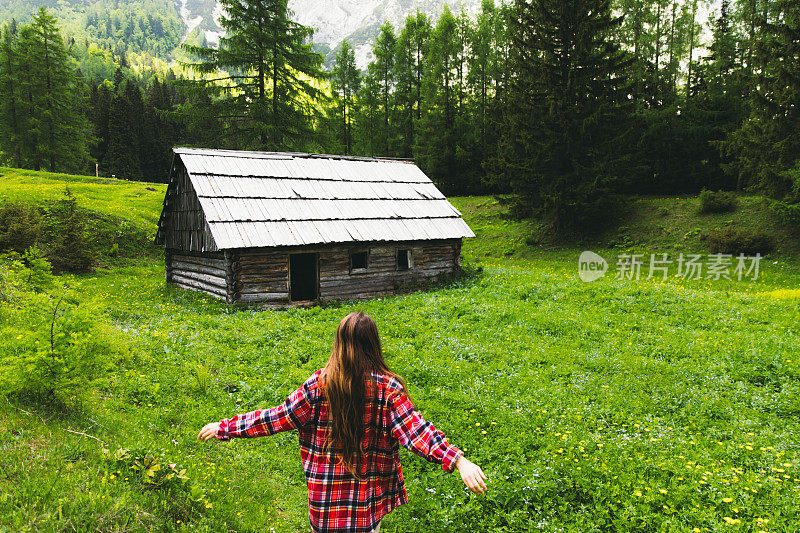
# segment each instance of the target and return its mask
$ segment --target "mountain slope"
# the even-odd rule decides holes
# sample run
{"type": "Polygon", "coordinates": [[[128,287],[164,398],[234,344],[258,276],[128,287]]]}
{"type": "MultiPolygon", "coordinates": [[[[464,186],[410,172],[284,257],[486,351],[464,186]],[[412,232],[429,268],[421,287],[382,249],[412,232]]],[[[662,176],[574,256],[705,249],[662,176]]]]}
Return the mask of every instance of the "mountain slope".
{"type": "MultiPolygon", "coordinates": [[[[86,37],[118,55],[124,53],[148,53],[155,57],[170,59],[179,45],[186,41],[214,45],[222,33],[219,22],[222,11],[218,0],[0,0],[0,24],[13,18],[20,22],[27,22],[40,6],[46,7],[58,19],[64,35],[81,39],[86,37]]],[[[459,2],[452,0],[290,0],[289,6],[296,21],[315,29],[314,40],[320,51],[326,54],[326,64],[330,63],[336,49],[343,39],[348,39],[355,48],[358,65],[363,69],[372,58],[371,48],[380,27],[387,20],[397,28],[402,26],[406,17],[418,10],[429,15],[434,23],[447,3],[455,13],[462,7],[472,14],[479,10],[480,0],[466,0],[459,2]]]]}

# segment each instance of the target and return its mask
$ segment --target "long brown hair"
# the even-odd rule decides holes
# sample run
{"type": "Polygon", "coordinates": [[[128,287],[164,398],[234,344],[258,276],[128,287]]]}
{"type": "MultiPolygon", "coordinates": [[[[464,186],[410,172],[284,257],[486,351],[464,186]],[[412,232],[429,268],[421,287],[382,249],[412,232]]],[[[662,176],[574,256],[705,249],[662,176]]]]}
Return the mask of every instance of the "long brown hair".
{"type": "Polygon", "coordinates": [[[326,439],[326,449],[333,449],[346,469],[355,476],[362,458],[361,444],[365,434],[364,408],[368,397],[375,392],[371,385],[375,382],[371,379],[370,371],[395,377],[401,383],[404,393],[406,388],[404,380],[390,369],[384,360],[376,324],[369,316],[360,311],[348,314],[340,323],[336,332],[332,351],[328,361],[322,372],[322,383],[323,393],[328,403],[329,423],[326,439]]]}

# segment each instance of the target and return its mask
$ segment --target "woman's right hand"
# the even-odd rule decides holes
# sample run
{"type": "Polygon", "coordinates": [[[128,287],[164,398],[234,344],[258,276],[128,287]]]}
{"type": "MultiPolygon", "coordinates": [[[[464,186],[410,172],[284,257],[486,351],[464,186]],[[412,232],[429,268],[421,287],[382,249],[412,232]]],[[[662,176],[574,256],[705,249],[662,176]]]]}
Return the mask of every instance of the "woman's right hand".
{"type": "Polygon", "coordinates": [[[219,422],[214,422],[205,425],[200,431],[198,436],[198,440],[207,441],[212,438],[216,436],[220,426],[219,422]]]}
{"type": "Polygon", "coordinates": [[[462,455],[457,461],[455,465],[458,469],[462,479],[465,484],[473,493],[480,494],[484,493],[487,489],[486,485],[484,482],[487,478],[480,467],[468,460],[462,455]]]}

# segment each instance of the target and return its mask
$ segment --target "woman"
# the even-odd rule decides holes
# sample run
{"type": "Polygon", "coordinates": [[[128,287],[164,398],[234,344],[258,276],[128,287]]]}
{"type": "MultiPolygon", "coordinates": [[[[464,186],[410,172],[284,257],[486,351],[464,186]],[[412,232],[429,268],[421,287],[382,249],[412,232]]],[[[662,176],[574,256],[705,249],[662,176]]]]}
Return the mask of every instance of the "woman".
{"type": "Polygon", "coordinates": [[[378,532],[381,518],[398,506],[408,502],[399,457],[399,443],[449,472],[457,468],[465,484],[475,493],[486,492],[485,476],[479,467],[465,458],[462,451],[448,443],[443,433],[423,418],[410,401],[403,379],[389,369],[383,358],[377,328],[370,316],[354,311],[339,323],[330,357],[325,367],[317,371],[280,406],[239,415],[204,426],[197,437],[202,440],[258,437],[298,428],[302,462],[308,484],[309,516],[314,532],[348,532],[361,533],[378,532]]]}

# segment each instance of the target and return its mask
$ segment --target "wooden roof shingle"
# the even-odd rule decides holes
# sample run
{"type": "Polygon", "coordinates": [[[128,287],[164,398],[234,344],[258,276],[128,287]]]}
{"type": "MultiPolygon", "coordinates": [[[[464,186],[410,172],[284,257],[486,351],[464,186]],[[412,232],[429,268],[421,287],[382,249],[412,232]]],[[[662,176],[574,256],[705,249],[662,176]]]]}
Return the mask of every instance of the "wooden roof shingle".
{"type": "MultiPolygon", "coordinates": [[[[174,154],[185,167],[200,204],[217,249],[286,246],[365,241],[392,241],[460,238],[475,236],[456,209],[417,166],[410,161],[311,154],[174,148],[174,154]]],[[[163,242],[163,213],[156,242],[163,242]]]]}

